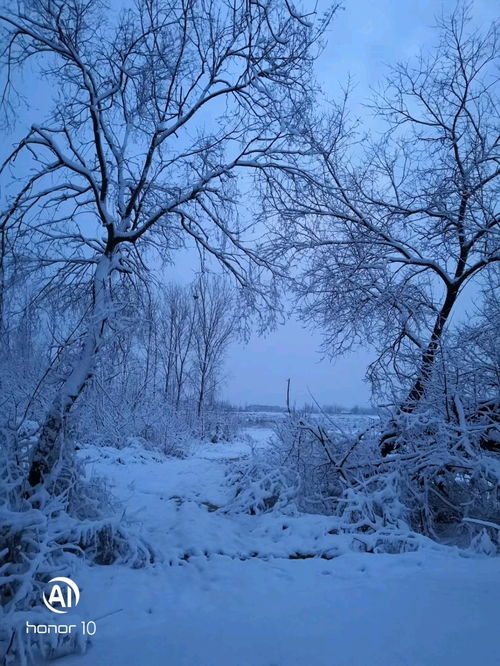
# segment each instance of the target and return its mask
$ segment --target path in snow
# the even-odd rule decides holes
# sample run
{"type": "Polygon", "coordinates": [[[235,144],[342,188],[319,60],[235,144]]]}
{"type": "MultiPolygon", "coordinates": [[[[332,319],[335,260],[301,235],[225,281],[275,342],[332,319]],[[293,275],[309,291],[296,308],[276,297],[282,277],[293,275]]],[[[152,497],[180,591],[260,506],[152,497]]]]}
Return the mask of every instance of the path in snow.
{"type": "MultiPolygon", "coordinates": [[[[498,665],[497,609],[500,601],[500,559],[461,558],[455,551],[432,550],[400,555],[345,554],[333,559],[289,560],[286,555],[290,548],[316,540],[335,541],[335,535],[328,535],[327,517],[303,516],[282,530],[289,517],[270,516],[225,515],[210,509],[227,504],[232,494],[225,478],[234,461],[251,455],[251,445],[244,443],[206,445],[187,458],[154,462],[149,455],[134,455],[128,450],[87,450],[96,473],[107,476],[117,495],[124,500],[128,515],[141,522],[143,532],[164,559],[148,569],[133,570],[123,567],[82,567],[74,576],[82,591],[78,614],[87,621],[115,612],[97,623],[98,629],[88,654],[60,659],[61,666],[299,666],[435,666],[498,665]],[[260,548],[261,556],[242,560],[237,555],[260,548]],[[179,558],[188,551],[188,562],[179,558]]],[[[269,433],[255,430],[262,447],[269,433]]]]}

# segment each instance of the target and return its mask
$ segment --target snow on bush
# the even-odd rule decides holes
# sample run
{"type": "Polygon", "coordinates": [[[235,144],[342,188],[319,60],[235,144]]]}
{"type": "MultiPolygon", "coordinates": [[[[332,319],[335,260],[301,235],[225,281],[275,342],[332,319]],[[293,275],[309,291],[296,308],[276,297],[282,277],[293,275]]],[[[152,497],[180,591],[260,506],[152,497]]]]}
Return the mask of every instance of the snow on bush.
{"type": "Polygon", "coordinates": [[[155,554],[149,545],[131,531],[118,505],[114,503],[103,481],[86,477],[82,467],[73,460],[71,464],[60,464],[57,475],[47,484],[29,492],[25,483],[27,460],[20,459],[19,452],[29,448],[19,432],[5,428],[1,431],[0,492],[0,587],[1,591],[0,622],[0,654],[5,664],[28,664],[40,657],[54,657],[86,646],[78,636],[57,636],[30,634],[28,638],[24,631],[25,621],[37,623],[37,615],[43,586],[54,576],[70,576],[81,558],[100,565],[116,563],[134,567],[142,567],[155,560],[155,554]]]}
{"type": "Polygon", "coordinates": [[[323,514],[336,517],[337,532],[357,535],[351,546],[355,549],[372,552],[400,552],[416,549],[424,537],[441,543],[469,547],[475,552],[494,554],[499,550],[500,520],[499,486],[500,466],[497,455],[481,450],[481,429],[445,421],[436,410],[429,409],[404,415],[389,424],[394,431],[394,453],[381,456],[379,445],[388,424],[382,421],[373,423],[368,429],[357,434],[342,432],[331,419],[324,427],[304,414],[291,413],[288,418],[277,423],[273,450],[265,452],[265,460],[254,461],[233,478],[234,490],[233,510],[254,514],[275,509],[323,514]]]}

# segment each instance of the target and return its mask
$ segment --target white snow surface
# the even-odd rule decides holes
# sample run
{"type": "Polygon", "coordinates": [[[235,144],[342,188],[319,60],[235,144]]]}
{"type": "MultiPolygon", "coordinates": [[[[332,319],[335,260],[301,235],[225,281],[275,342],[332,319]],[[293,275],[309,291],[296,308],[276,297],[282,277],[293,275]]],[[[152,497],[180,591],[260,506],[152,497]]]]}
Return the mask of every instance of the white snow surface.
{"type": "Polygon", "coordinates": [[[159,560],[148,568],[135,570],[122,566],[82,566],[72,574],[81,591],[78,618],[97,621],[97,631],[86,654],[61,658],[57,663],[66,666],[424,666],[497,665],[500,661],[497,627],[500,602],[500,558],[466,557],[455,549],[429,545],[415,552],[396,555],[357,553],[347,549],[341,535],[330,534],[328,516],[285,515],[274,512],[252,516],[214,510],[227,505],[233,492],[226,479],[236,462],[251,457],[254,446],[264,448],[271,432],[252,428],[253,441],[196,445],[185,459],[166,459],[133,447],[121,450],[90,447],[81,451],[90,470],[105,477],[126,508],[126,514],[160,555],[159,560]],[[295,552],[333,552],[333,558],[289,559],[288,554],[295,552]]]}

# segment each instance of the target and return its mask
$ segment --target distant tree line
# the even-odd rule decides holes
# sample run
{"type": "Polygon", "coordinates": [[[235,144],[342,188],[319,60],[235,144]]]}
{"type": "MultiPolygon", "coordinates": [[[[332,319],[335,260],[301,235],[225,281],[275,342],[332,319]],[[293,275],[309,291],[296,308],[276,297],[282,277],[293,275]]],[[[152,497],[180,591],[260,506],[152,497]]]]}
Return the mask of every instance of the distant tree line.
{"type": "MultiPolygon", "coordinates": [[[[319,406],[314,403],[305,403],[299,410],[312,414],[344,414],[375,415],[379,412],[376,408],[368,406],[356,405],[352,407],[347,407],[335,404],[331,405],[323,405],[319,406]]],[[[288,407],[279,405],[253,404],[247,404],[239,409],[245,412],[263,412],[286,413],[288,407]]]]}

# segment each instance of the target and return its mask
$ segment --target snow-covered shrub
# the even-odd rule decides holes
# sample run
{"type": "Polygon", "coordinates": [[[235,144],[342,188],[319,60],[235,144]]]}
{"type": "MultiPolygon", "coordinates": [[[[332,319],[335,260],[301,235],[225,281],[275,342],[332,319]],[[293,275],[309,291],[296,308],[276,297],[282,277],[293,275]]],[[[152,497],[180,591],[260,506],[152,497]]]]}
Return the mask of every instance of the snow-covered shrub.
{"type": "Polygon", "coordinates": [[[28,492],[26,484],[26,461],[19,458],[19,451],[23,450],[23,441],[18,431],[5,428],[1,431],[0,488],[0,627],[0,659],[6,664],[28,664],[40,656],[55,656],[84,647],[79,638],[33,634],[28,637],[24,632],[24,621],[36,622],[43,585],[54,576],[70,575],[80,560],[84,559],[95,564],[121,563],[128,566],[141,567],[155,560],[155,555],[149,545],[131,531],[118,506],[113,501],[102,480],[85,477],[83,470],[74,459],[71,464],[61,464],[57,475],[50,483],[28,492]]]}
{"type": "Polygon", "coordinates": [[[225,510],[231,513],[246,513],[252,515],[273,511],[286,512],[291,504],[293,505],[298,493],[300,478],[294,471],[288,468],[280,468],[269,462],[261,461],[242,467],[231,475],[230,483],[234,488],[234,499],[225,510]]]}
{"type": "Polygon", "coordinates": [[[141,441],[145,449],[155,450],[166,455],[182,455],[191,439],[193,427],[190,410],[176,409],[165,403],[163,395],[148,394],[147,399],[143,396],[124,393],[115,403],[112,410],[102,408],[102,395],[91,388],[82,398],[81,403],[76,406],[71,420],[72,430],[71,434],[75,442],[120,448],[126,445],[132,439],[137,442],[141,441]]]}
{"type": "Polygon", "coordinates": [[[238,432],[240,424],[237,413],[223,406],[215,405],[198,416],[195,405],[187,401],[176,407],[165,402],[165,397],[162,392],[144,391],[140,393],[126,391],[120,395],[120,399],[108,398],[114,404],[112,409],[103,405],[102,393],[92,384],[75,409],[71,418],[70,435],[76,443],[123,448],[131,439],[142,442],[145,449],[157,451],[166,455],[183,457],[193,441],[199,439],[215,443],[234,440],[238,432]]]}
{"type": "MultiPolygon", "coordinates": [[[[500,462],[497,454],[486,451],[481,446],[483,428],[467,422],[458,423],[453,420],[444,421],[432,408],[399,418],[398,427],[398,440],[405,447],[385,459],[387,465],[398,464],[402,471],[402,500],[408,508],[411,524],[415,530],[445,542],[466,545],[480,532],[481,526],[473,521],[500,523],[500,462]],[[396,463],[391,463],[391,458],[395,458],[396,463]]],[[[498,545],[498,536],[493,529],[491,535],[498,545]]]]}
{"type": "MultiPolygon", "coordinates": [[[[351,429],[345,430],[334,417],[321,416],[313,419],[309,414],[293,412],[286,418],[278,422],[275,427],[275,458],[277,466],[294,469],[300,477],[300,484],[297,501],[300,510],[315,513],[333,513],[339,499],[350,485],[352,475],[349,470],[352,466],[368,464],[377,457],[377,451],[373,441],[367,436],[361,439],[358,433],[353,433],[351,429]]],[[[378,421],[374,420],[367,433],[378,426],[378,421]]]]}
{"type": "Polygon", "coordinates": [[[500,531],[500,495],[499,491],[500,461],[497,454],[484,450],[481,446],[482,428],[478,427],[477,421],[460,423],[445,419],[439,409],[428,407],[411,414],[401,414],[389,422],[374,421],[370,428],[357,434],[342,432],[332,419],[321,425],[304,414],[293,413],[276,425],[276,440],[272,458],[266,453],[266,468],[258,478],[241,476],[245,484],[242,497],[252,496],[265,480],[278,473],[281,483],[288,483],[287,492],[280,492],[301,511],[322,513],[338,517],[338,531],[362,535],[363,547],[375,552],[397,552],[414,548],[420,534],[442,543],[470,546],[477,550],[479,534],[485,529],[489,540],[485,552],[498,548],[500,531]],[[382,456],[379,447],[381,438],[388,429],[392,430],[394,449],[389,455],[382,456]]]}
{"type": "MultiPolygon", "coordinates": [[[[484,527],[479,534],[476,534],[471,541],[470,547],[473,552],[482,555],[488,556],[492,556],[497,553],[498,541],[496,545],[484,527]]],[[[500,526],[497,526],[499,530],[500,526]]]]}

